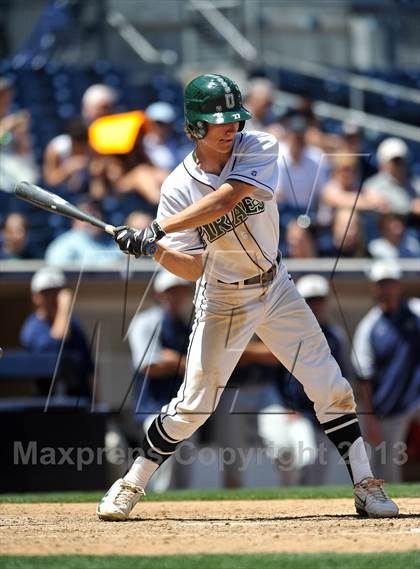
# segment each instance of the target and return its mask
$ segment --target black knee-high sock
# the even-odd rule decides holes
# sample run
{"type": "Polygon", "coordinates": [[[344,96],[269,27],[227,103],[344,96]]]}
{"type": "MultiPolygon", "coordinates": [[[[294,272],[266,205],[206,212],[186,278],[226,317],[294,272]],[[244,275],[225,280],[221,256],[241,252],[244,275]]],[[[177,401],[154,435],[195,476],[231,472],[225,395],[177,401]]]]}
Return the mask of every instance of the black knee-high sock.
{"type": "Polygon", "coordinates": [[[353,483],[354,479],[349,458],[349,451],[351,446],[361,435],[360,427],[356,413],[351,413],[336,418],[330,421],[321,424],[321,426],[327,436],[336,447],[338,450],[346,465],[353,483]]]}
{"type": "MultiPolygon", "coordinates": [[[[140,447],[142,451],[142,456],[160,466],[165,461],[175,453],[177,445],[182,441],[174,439],[167,434],[163,426],[160,414],[153,422],[146,433],[140,447]]],[[[139,452],[136,456],[140,456],[139,452]]]]}

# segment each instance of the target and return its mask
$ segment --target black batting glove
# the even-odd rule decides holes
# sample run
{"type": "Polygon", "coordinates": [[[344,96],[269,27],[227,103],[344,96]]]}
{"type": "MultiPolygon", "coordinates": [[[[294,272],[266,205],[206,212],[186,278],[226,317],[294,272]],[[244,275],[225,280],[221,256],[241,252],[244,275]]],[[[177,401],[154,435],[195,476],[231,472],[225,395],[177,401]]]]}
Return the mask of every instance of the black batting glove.
{"type": "Polygon", "coordinates": [[[166,233],[160,226],[157,221],[153,221],[150,226],[145,229],[141,230],[134,229],[126,226],[117,227],[114,233],[114,239],[123,253],[134,255],[136,258],[142,256],[153,256],[157,249],[157,241],[164,237],[166,233]]]}

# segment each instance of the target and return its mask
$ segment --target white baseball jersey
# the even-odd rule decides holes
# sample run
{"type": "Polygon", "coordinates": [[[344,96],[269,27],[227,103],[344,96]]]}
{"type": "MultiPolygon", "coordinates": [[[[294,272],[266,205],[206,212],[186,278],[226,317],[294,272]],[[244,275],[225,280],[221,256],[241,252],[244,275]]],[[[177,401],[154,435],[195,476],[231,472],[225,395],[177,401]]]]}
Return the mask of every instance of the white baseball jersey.
{"type": "Polygon", "coordinates": [[[204,276],[206,280],[220,280],[227,283],[243,280],[267,271],[275,261],[278,252],[279,232],[279,219],[275,195],[279,182],[278,161],[278,142],[271,134],[254,131],[247,131],[236,134],[232,154],[219,175],[207,173],[201,170],[190,153],[165,180],[162,186],[157,220],[164,219],[183,210],[206,195],[216,190],[226,181],[235,180],[256,186],[255,192],[238,203],[232,211],[212,222],[197,228],[168,234],[160,242],[169,248],[191,254],[199,254],[204,252],[208,254],[204,276]]]}

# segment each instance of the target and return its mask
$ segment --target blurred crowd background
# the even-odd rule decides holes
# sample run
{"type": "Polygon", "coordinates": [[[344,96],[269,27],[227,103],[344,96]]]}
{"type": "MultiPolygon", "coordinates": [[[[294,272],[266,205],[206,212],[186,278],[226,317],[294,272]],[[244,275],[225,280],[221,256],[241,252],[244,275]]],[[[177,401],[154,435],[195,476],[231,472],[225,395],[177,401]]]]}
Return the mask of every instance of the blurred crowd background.
{"type": "MultiPolygon", "coordinates": [[[[80,1],[44,2],[30,35],[16,53],[4,46],[0,67],[0,197],[2,233],[1,258],[44,258],[55,263],[74,261],[87,243],[103,245],[101,236],[79,225],[69,235],[70,223],[17,202],[11,194],[15,183],[23,179],[42,185],[96,213],[115,226],[125,223],[129,214],[138,213],[130,222],[144,227],[156,211],[162,179],[192,150],[183,132],[182,84],[194,75],[197,62],[182,62],[176,49],[159,51],[160,40],[154,37],[153,49],[147,38],[134,30],[128,62],[92,58],[92,38],[68,35],[75,24],[80,32],[92,17],[80,1]],[[145,65],[146,53],[141,38],[155,53],[157,63],[145,65]],[[87,43],[86,61],[78,52],[87,43]],[[76,63],[68,63],[72,52],[76,63]]],[[[379,13],[364,17],[364,24],[391,18],[379,7],[403,5],[399,26],[407,28],[410,11],[418,16],[417,2],[345,2],[317,12],[316,6],[302,11],[313,29],[327,27],[334,16],[350,17],[349,28],[367,48],[364,63],[355,52],[357,45],[348,46],[361,69],[340,69],[330,65],[301,72],[298,63],[294,72],[283,61],[285,51],[279,54],[277,67],[272,51],[260,58],[241,53],[243,68],[231,70],[243,89],[245,104],[255,117],[245,128],[268,130],[280,140],[279,163],[282,174],[278,197],[281,220],[281,248],[286,256],[296,258],[321,256],[419,258],[420,172],[419,70],[414,53],[411,60],[409,46],[395,47],[394,60],[404,54],[409,63],[403,67],[391,59],[368,66],[375,52],[370,34],[363,35],[362,17],[355,9],[374,4],[379,13]],[[322,100],[330,108],[319,111],[322,100]]],[[[115,35],[127,33],[139,19],[129,2],[98,2],[109,25],[97,20],[97,41],[115,43],[115,35]]],[[[280,31],[288,3],[255,2],[277,19],[280,31]]],[[[148,7],[145,19],[149,29],[163,24],[158,1],[155,9],[148,7]]],[[[384,26],[380,43],[408,41],[384,26]]],[[[229,60],[218,61],[219,51],[215,51],[216,65],[203,60],[202,69],[229,69],[229,60]]],[[[2,5],[9,6],[9,22],[15,12],[23,14],[25,6],[2,1],[2,5]]],[[[169,2],[168,27],[175,7],[183,10],[188,3],[169,2]]],[[[233,3],[241,17],[251,9],[248,2],[233,3]]],[[[223,33],[224,12],[215,2],[215,8],[221,19],[219,34],[223,33]]],[[[219,50],[224,44],[227,57],[234,48],[221,37],[219,50]]],[[[331,33],[330,48],[340,43],[331,33]]],[[[234,51],[230,58],[232,68],[239,54],[234,51]]],[[[200,4],[192,14],[200,22],[200,4]]],[[[209,13],[204,10],[202,26],[207,20],[209,13]]],[[[210,41],[203,30],[203,43],[210,41]]],[[[100,255],[90,259],[100,263],[100,255]]],[[[173,35],[172,27],[165,36],[173,35]]]]}
{"type": "MultiPolygon", "coordinates": [[[[366,414],[365,433],[372,446],[388,440],[390,454],[378,461],[377,472],[395,481],[401,479],[399,442],[407,442],[412,463],[420,460],[418,409],[420,401],[420,364],[417,352],[420,335],[420,309],[416,299],[406,298],[400,261],[411,260],[411,278],[417,277],[420,264],[420,72],[418,27],[420,2],[407,0],[318,2],[298,3],[269,0],[198,1],[158,0],[152,3],[141,0],[32,0],[0,0],[0,262],[3,278],[17,269],[20,260],[43,260],[48,267],[34,274],[30,292],[34,312],[27,311],[9,347],[24,349],[3,360],[2,379],[19,376],[18,368],[32,362],[33,397],[58,395],[91,401],[94,369],[91,347],[79,320],[66,324],[74,310],[73,296],[60,269],[66,271],[82,265],[102,271],[122,266],[123,256],[109,237],[89,225],[48,213],[15,198],[13,188],[21,179],[41,185],[109,223],[144,228],[155,216],[162,180],[193,149],[183,130],[183,85],[201,72],[218,72],[236,78],[253,118],[245,128],[271,132],[279,141],[280,183],[277,198],[280,215],[280,247],[285,259],[371,259],[368,295],[373,306],[349,331],[342,313],[344,330],[331,321],[328,305],[329,275],[307,274],[297,284],[314,311],[341,366],[356,387],[359,404],[366,414]],[[39,378],[50,377],[58,353],[64,365],[53,394],[39,378]],[[50,354],[54,362],[35,359],[50,354]]],[[[283,459],[282,483],[327,483],[327,470],[314,467],[315,458],[302,457],[297,441],[314,450],[324,443],[309,401],[294,378],[274,362],[257,340],[249,347],[231,385],[241,386],[236,417],[227,424],[232,394],[225,395],[212,430],[219,445],[247,446],[247,426],[238,421],[254,413],[258,435],[277,463],[283,459]]],[[[153,409],[134,421],[142,428],[180,382],[189,326],[182,303],[188,283],[172,281],[164,272],[154,282],[153,305],[130,330],[132,367],[139,371],[136,393],[153,409]],[[155,329],[153,323],[161,327],[158,344],[145,360],[140,352],[151,348],[145,340],[155,329]]],[[[156,481],[156,489],[186,485],[188,475],[168,470],[156,481]]],[[[139,434],[115,425],[106,431],[110,448],[123,438],[132,445],[139,434]]],[[[237,486],[243,483],[236,454],[224,471],[223,485],[237,486]]],[[[1,390],[6,398],[14,395],[14,388],[1,390]]]]}

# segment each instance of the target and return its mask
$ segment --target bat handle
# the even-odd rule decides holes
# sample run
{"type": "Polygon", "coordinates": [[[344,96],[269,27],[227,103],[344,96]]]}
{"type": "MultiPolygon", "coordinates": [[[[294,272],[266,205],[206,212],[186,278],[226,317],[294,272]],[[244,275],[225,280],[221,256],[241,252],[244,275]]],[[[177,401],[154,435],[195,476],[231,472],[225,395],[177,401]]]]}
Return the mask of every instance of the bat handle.
{"type": "Polygon", "coordinates": [[[116,228],[115,226],[110,224],[106,224],[104,229],[106,230],[104,231],[113,236],[116,228]]]}

